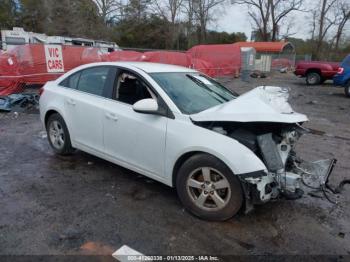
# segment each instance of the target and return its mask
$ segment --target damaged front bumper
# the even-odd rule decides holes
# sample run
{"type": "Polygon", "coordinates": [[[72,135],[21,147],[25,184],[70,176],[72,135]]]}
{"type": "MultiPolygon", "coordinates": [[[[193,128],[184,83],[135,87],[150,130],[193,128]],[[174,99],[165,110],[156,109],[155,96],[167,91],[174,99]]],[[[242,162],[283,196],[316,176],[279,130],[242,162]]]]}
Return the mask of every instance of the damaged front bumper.
{"type": "Polygon", "coordinates": [[[336,159],[319,160],[314,162],[309,162],[299,159],[295,154],[293,150],[295,144],[301,135],[300,130],[293,129],[292,131],[288,130],[282,134],[276,143],[276,139],[272,133],[264,134],[256,137],[259,148],[259,155],[266,165],[267,170],[238,175],[242,183],[246,198],[246,209],[247,213],[255,204],[259,204],[282,197],[289,199],[298,199],[303,195],[302,184],[314,189],[318,189],[327,185],[328,180],[336,163],[336,159]]]}

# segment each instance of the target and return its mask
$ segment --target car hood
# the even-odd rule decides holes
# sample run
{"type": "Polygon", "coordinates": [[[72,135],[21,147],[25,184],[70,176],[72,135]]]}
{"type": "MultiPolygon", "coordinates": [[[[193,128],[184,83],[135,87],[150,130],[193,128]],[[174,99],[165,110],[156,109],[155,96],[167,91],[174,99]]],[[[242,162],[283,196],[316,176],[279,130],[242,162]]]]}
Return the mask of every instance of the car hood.
{"type": "Polygon", "coordinates": [[[230,101],[208,109],[190,116],[192,120],[196,122],[215,121],[253,122],[266,122],[289,123],[295,123],[309,121],[306,115],[298,113],[293,110],[288,102],[289,90],[286,88],[271,86],[260,86],[230,101]]]}

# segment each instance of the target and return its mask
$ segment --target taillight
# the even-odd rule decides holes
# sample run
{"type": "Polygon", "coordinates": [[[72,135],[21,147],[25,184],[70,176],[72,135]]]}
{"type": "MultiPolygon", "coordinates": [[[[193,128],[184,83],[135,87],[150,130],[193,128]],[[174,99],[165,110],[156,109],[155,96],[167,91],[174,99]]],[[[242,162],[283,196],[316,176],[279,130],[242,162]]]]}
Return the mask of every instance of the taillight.
{"type": "Polygon", "coordinates": [[[342,74],[344,72],[344,68],[340,67],[339,67],[337,71],[337,74],[342,74]]]}
{"type": "Polygon", "coordinates": [[[39,90],[39,96],[41,96],[42,95],[44,91],[44,87],[41,87],[39,90]]]}

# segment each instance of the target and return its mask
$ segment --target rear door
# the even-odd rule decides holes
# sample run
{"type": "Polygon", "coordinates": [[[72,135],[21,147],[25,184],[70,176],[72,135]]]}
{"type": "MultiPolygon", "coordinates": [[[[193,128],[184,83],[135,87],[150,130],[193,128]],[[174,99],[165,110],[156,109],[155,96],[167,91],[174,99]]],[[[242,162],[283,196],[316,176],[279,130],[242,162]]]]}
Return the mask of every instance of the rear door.
{"type": "Polygon", "coordinates": [[[103,124],[102,120],[104,115],[104,108],[106,97],[110,96],[110,90],[112,89],[113,81],[115,77],[115,68],[110,66],[96,66],[79,71],[63,81],[63,85],[68,85],[72,90],[71,95],[66,97],[65,98],[65,103],[66,119],[69,129],[73,146],[86,151],[96,151],[102,154],[104,149],[103,140],[103,124]]]}

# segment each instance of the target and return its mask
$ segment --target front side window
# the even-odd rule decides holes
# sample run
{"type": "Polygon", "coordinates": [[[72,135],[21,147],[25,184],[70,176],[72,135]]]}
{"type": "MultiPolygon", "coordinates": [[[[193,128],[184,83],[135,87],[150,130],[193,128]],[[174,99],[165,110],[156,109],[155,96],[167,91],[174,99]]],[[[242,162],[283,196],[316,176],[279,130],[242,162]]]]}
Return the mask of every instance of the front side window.
{"type": "Polygon", "coordinates": [[[86,69],[82,71],[78,82],[77,89],[81,91],[96,95],[102,96],[107,78],[109,73],[110,67],[104,67],[100,66],[102,67],[95,67],[86,69]]]}
{"type": "Polygon", "coordinates": [[[115,89],[115,99],[121,102],[127,103],[132,105],[138,101],[143,99],[150,98],[156,99],[155,95],[150,89],[144,81],[134,74],[128,71],[121,71],[117,79],[115,89]]]}
{"type": "Polygon", "coordinates": [[[234,99],[236,96],[220,84],[213,80],[205,76],[198,73],[170,73],[153,73],[149,75],[154,79],[173,101],[182,113],[189,114],[194,114],[234,99]]]}

